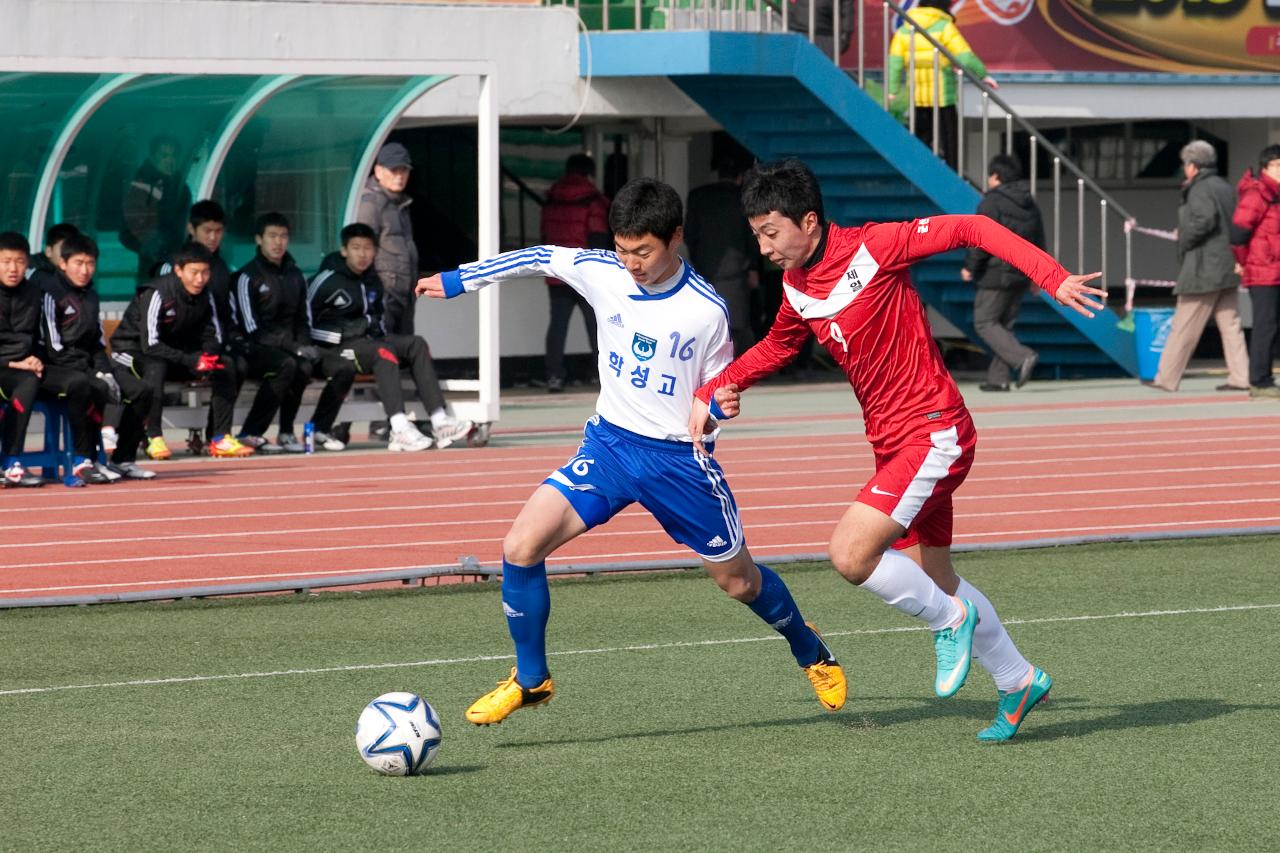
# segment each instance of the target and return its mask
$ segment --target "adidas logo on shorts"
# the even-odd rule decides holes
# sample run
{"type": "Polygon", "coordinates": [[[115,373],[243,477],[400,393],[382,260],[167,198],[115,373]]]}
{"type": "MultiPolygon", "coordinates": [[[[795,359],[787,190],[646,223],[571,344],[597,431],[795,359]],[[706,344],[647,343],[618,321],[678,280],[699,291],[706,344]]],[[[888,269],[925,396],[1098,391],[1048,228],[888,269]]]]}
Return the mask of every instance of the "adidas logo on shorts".
{"type": "Polygon", "coordinates": [[[727,543],[721,536],[717,535],[711,540],[707,544],[708,547],[724,547],[727,543]]]}

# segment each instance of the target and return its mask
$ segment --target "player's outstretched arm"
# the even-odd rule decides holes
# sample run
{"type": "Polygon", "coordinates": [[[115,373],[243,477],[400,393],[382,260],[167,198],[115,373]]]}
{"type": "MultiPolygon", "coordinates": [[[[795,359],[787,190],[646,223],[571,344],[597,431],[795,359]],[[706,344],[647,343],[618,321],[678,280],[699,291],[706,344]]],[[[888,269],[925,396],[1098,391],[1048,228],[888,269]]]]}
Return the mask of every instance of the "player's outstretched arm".
{"type": "Polygon", "coordinates": [[[415,295],[418,297],[426,296],[441,299],[446,298],[442,277],[439,273],[428,277],[424,277],[419,279],[415,288],[415,295]]]}
{"type": "Polygon", "coordinates": [[[1087,317],[1094,318],[1095,312],[1105,309],[1105,304],[1090,298],[1091,295],[1105,299],[1107,295],[1105,290],[1089,286],[1088,282],[1098,279],[1102,276],[1101,271],[1085,275],[1070,275],[1060,283],[1054,295],[1059,303],[1070,308],[1087,317]]]}

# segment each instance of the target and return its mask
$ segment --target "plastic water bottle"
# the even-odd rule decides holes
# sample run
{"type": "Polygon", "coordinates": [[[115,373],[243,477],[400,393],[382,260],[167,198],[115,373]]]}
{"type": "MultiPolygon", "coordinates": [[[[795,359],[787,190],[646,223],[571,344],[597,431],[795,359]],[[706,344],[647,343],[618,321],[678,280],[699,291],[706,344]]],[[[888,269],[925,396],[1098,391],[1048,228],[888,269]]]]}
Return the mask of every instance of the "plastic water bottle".
{"type": "Polygon", "coordinates": [[[306,455],[314,453],[314,433],[315,431],[313,422],[309,421],[304,424],[304,442],[306,455]]]}

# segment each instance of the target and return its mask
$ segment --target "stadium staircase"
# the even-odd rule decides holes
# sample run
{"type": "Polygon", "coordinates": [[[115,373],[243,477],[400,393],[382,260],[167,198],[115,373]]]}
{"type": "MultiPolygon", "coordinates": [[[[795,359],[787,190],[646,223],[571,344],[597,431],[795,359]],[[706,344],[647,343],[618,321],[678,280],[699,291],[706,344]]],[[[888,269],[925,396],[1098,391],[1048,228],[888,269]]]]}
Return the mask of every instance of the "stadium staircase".
{"type": "MultiPolygon", "coordinates": [[[[810,42],[798,34],[652,30],[621,32],[589,32],[582,37],[581,72],[584,77],[667,77],[730,134],[763,160],[792,155],[804,158],[821,180],[828,217],[847,225],[951,213],[973,213],[981,196],[977,189],[950,169],[810,42]]],[[[1137,375],[1133,336],[1117,328],[1118,317],[1111,310],[1091,321],[1041,295],[1028,297],[1018,322],[1018,336],[1042,355],[1037,375],[1045,379],[1119,374],[1122,370],[1137,375]]],[[[978,344],[972,313],[974,288],[959,279],[962,251],[934,258],[915,267],[915,283],[925,302],[978,344]]],[[[635,9],[612,7],[610,28],[635,27],[635,9]]],[[[579,10],[588,29],[602,23],[599,5],[584,4],[579,10]]],[[[641,26],[661,24],[660,9],[645,4],[641,26]]]]}

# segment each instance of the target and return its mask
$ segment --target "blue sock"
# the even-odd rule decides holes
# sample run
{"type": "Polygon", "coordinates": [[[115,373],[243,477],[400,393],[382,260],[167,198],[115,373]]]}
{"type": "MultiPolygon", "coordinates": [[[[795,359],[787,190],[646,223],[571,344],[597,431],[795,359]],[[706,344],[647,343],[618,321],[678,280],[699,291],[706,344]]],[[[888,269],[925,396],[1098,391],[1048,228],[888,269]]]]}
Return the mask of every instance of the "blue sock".
{"type": "Polygon", "coordinates": [[[515,644],[517,664],[517,683],[532,689],[541,683],[549,676],[545,647],[545,632],[550,609],[550,598],[544,561],[528,568],[513,564],[503,559],[502,600],[510,634],[515,644]]]}
{"type": "Polygon", "coordinates": [[[815,632],[806,625],[788,588],[779,576],[765,565],[756,564],[762,575],[760,591],[756,599],[747,605],[752,611],[788,641],[793,655],[800,666],[806,667],[816,662],[820,652],[820,641],[815,632]]]}

